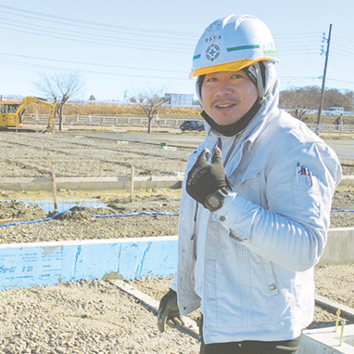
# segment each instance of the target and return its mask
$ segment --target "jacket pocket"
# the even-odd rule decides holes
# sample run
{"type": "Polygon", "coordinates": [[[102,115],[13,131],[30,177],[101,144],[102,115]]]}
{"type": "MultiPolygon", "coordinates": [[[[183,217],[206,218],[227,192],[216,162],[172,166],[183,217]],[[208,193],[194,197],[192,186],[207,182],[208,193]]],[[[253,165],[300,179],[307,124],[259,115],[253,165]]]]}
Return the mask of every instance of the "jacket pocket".
{"type": "Polygon", "coordinates": [[[297,176],[294,180],[294,206],[295,212],[303,213],[304,211],[309,212],[317,216],[321,215],[320,214],[320,203],[319,182],[316,176],[297,176]]]}
{"type": "Polygon", "coordinates": [[[246,170],[238,169],[239,170],[233,172],[229,177],[229,178],[235,187],[237,187],[245,183],[247,183],[248,180],[252,180],[256,178],[264,169],[264,167],[260,166],[253,166],[253,168],[248,167],[246,170]]]}
{"type": "Polygon", "coordinates": [[[278,286],[273,267],[272,262],[268,261],[268,260],[263,258],[263,262],[264,272],[266,282],[267,290],[268,295],[272,297],[280,294],[278,286]]]}
{"type": "Polygon", "coordinates": [[[261,206],[266,209],[268,209],[266,199],[264,194],[265,188],[265,182],[261,171],[255,171],[254,169],[253,173],[242,176],[238,180],[234,185],[235,191],[245,198],[254,203],[261,206]]]}

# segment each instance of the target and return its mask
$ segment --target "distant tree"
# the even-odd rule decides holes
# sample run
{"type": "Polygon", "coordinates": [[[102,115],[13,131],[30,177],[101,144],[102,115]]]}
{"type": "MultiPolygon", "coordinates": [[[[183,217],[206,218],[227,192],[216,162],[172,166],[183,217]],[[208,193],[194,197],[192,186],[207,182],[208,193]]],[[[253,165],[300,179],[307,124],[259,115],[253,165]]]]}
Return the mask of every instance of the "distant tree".
{"type": "MultiPolygon", "coordinates": [[[[302,120],[305,113],[309,110],[318,109],[321,97],[321,89],[316,86],[308,86],[280,92],[280,108],[294,109],[294,116],[302,120]]],[[[354,99],[354,91],[342,91],[335,89],[326,89],[324,95],[323,109],[327,110],[331,107],[343,107],[347,111],[353,111],[354,99]]]]}
{"type": "Polygon", "coordinates": [[[324,100],[324,107],[325,109],[329,109],[331,107],[343,107],[345,111],[353,111],[354,105],[354,92],[348,90],[344,91],[340,91],[336,89],[329,89],[325,91],[324,100]]]}
{"type": "Polygon", "coordinates": [[[311,109],[317,109],[318,107],[321,92],[319,87],[315,86],[307,86],[309,87],[298,88],[287,91],[280,91],[280,107],[294,110],[294,114],[296,118],[302,120],[307,111],[311,109]]]}
{"type": "Polygon", "coordinates": [[[165,96],[166,88],[155,89],[150,88],[142,90],[135,96],[130,98],[130,102],[134,102],[141,107],[148,119],[148,133],[151,133],[151,127],[152,119],[157,116],[158,112],[162,106],[167,100],[164,96],[165,96]]]}
{"type": "Polygon", "coordinates": [[[344,94],[346,98],[346,101],[343,106],[345,110],[350,112],[354,111],[354,92],[349,90],[346,90],[344,94]]]}
{"type": "Polygon", "coordinates": [[[90,95],[89,100],[91,101],[95,101],[96,99],[94,95],[90,95]]]}
{"type": "Polygon", "coordinates": [[[62,131],[63,127],[63,109],[68,100],[71,99],[77,98],[77,96],[83,92],[84,88],[84,80],[81,74],[77,72],[74,73],[70,72],[63,72],[59,73],[54,71],[49,74],[47,73],[41,73],[40,78],[34,85],[37,91],[42,95],[53,100],[57,104],[56,109],[56,113],[59,118],[59,130],[62,131]]]}

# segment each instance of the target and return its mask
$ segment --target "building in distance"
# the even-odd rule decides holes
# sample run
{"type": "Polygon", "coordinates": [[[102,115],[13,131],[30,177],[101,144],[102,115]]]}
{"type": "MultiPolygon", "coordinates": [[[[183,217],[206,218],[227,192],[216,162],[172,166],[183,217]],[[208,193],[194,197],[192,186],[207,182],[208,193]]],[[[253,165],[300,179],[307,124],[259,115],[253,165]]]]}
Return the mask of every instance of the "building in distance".
{"type": "Polygon", "coordinates": [[[194,95],[192,94],[186,94],[170,93],[166,93],[165,95],[165,99],[166,105],[175,106],[188,107],[192,107],[193,105],[193,99],[194,95]]]}

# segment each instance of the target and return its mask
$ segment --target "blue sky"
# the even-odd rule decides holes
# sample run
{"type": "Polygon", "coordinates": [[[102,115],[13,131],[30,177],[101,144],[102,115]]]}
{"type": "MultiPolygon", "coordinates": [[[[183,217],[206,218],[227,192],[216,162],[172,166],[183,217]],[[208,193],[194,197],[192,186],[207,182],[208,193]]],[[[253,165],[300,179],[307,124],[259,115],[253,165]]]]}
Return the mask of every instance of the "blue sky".
{"type": "MultiPolygon", "coordinates": [[[[195,44],[207,25],[216,19],[231,14],[251,14],[263,20],[268,26],[273,34],[280,62],[276,65],[282,89],[313,85],[321,86],[325,59],[325,55],[320,55],[323,35],[328,38],[329,27],[332,23],[332,34],[326,84],[326,88],[335,88],[354,91],[354,0],[300,0],[294,1],[278,0],[239,2],[229,0],[215,1],[205,0],[151,1],[105,0],[63,0],[59,1],[45,0],[0,0],[0,25],[1,35],[0,58],[0,94],[4,96],[13,95],[35,95],[34,82],[39,80],[39,73],[46,72],[79,71],[86,81],[85,89],[80,98],[87,99],[92,94],[99,100],[121,100],[149,87],[157,90],[163,87],[169,92],[193,94],[195,81],[188,79],[195,44]]],[[[324,41],[324,51],[328,47],[324,41]]]]}

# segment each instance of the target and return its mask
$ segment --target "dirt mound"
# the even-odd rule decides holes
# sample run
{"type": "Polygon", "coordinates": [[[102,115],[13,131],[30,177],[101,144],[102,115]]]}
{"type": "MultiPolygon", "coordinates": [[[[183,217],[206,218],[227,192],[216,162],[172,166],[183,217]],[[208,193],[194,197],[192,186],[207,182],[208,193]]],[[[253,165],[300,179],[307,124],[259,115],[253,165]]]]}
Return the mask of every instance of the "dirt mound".
{"type": "Polygon", "coordinates": [[[70,209],[70,211],[61,213],[54,218],[58,221],[59,220],[69,220],[84,221],[82,220],[90,221],[91,219],[91,214],[89,208],[77,207],[73,207],[75,208],[70,209]]]}
{"type": "MultiPolygon", "coordinates": [[[[0,228],[0,243],[28,242],[59,241],[106,239],[163,236],[172,236],[178,234],[178,216],[173,216],[179,213],[180,203],[179,197],[159,193],[148,195],[137,195],[132,203],[128,197],[111,198],[104,201],[107,207],[92,208],[79,205],[66,212],[60,214],[48,221],[28,224],[19,224],[0,228]]],[[[3,219],[19,219],[25,221],[45,219],[56,214],[52,213],[46,215],[44,210],[35,205],[25,204],[21,202],[14,202],[8,203],[0,202],[0,214],[3,219]]],[[[340,210],[354,209],[354,188],[349,188],[336,192],[333,204],[333,209],[340,210]]],[[[353,213],[347,212],[331,212],[331,227],[354,227],[354,220],[353,213]]]]}
{"type": "Polygon", "coordinates": [[[46,212],[42,208],[35,204],[27,204],[23,202],[17,201],[10,201],[6,202],[0,202],[0,220],[13,219],[19,219],[25,221],[30,221],[40,219],[45,219],[47,216],[46,212]]]}

